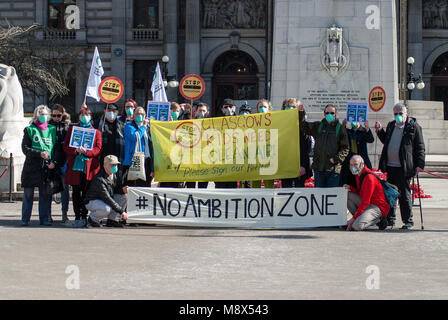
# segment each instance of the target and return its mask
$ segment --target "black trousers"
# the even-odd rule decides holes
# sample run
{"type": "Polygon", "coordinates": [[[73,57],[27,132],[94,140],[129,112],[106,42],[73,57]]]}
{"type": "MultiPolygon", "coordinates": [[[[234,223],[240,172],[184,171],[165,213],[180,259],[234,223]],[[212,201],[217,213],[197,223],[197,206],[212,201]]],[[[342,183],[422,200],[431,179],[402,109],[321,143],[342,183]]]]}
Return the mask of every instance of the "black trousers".
{"type": "Polygon", "coordinates": [[[215,188],[237,188],[237,182],[235,181],[227,181],[223,182],[215,182],[215,188]]]}
{"type": "Polygon", "coordinates": [[[298,188],[305,187],[305,184],[306,178],[303,176],[295,178],[282,179],[281,182],[282,188],[298,188]]]}
{"type": "Polygon", "coordinates": [[[84,200],[88,185],[88,183],[86,180],[86,176],[84,173],[80,173],[80,184],[78,185],[72,185],[72,197],[73,207],[75,215],[75,219],[78,220],[82,219],[85,220],[87,219],[88,210],[85,207],[84,200]]]}
{"type": "MultiPolygon", "coordinates": [[[[186,182],[185,185],[186,188],[195,188],[196,182],[186,182]]],[[[198,182],[198,188],[207,188],[208,184],[208,182],[198,182]]]]}
{"type": "MultiPolygon", "coordinates": [[[[397,186],[400,192],[399,202],[402,221],[404,224],[408,224],[413,225],[412,202],[411,195],[410,182],[411,178],[405,179],[403,171],[401,167],[391,167],[387,166],[387,181],[397,186]]],[[[395,222],[396,218],[396,209],[392,209],[388,217],[389,222],[395,222]]]]}

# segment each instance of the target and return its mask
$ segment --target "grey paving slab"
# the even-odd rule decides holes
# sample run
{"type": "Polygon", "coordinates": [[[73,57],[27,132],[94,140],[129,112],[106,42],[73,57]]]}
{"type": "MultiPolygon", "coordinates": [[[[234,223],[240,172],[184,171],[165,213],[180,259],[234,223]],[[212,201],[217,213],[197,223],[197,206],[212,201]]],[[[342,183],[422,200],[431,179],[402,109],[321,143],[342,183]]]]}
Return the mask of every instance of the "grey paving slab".
{"type": "MultiPolygon", "coordinates": [[[[120,229],[74,229],[56,222],[52,227],[40,227],[35,213],[29,227],[19,227],[21,203],[10,204],[0,203],[0,299],[232,299],[448,299],[448,276],[446,272],[448,239],[448,217],[444,209],[424,209],[425,230],[421,232],[418,217],[415,229],[406,231],[396,229],[383,231],[374,229],[363,232],[349,232],[337,229],[322,228],[295,230],[263,230],[184,228],[149,226],[120,229]]],[[[54,218],[59,221],[58,206],[53,205],[54,218]]]]}

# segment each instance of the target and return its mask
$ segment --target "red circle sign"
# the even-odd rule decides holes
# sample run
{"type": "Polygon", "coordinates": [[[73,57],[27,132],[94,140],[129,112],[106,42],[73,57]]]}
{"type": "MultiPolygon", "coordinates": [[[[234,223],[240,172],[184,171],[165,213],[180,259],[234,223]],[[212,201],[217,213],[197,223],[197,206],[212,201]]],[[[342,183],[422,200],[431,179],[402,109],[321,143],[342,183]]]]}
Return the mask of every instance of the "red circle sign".
{"type": "Polygon", "coordinates": [[[184,76],[180,82],[179,87],[180,92],[183,97],[188,100],[194,100],[199,98],[204,94],[205,88],[205,83],[203,79],[199,76],[194,74],[190,74],[185,76],[184,76]]]}
{"type": "Polygon", "coordinates": [[[380,111],[383,107],[385,103],[386,99],[386,95],[384,89],[379,86],[375,86],[371,91],[369,95],[369,106],[372,111],[376,112],[380,111]]]}
{"type": "Polygon", "coordinates": [[[104,79],[103,79],[98,88],[98,92],[101,99],[103,101],[106,103],[113,103],[117,101],[122,97],[123,93],[123,87],[122,83],[118,78],[114,77],[108,77],[104,79]]]}

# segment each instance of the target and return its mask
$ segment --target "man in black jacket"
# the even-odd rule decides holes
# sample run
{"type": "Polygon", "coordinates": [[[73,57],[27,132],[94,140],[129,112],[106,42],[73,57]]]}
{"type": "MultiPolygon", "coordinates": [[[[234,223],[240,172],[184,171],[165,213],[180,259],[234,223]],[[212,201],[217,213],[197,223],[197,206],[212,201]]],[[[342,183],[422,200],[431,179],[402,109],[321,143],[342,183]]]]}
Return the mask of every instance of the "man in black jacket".
{"type": "Polygon", "coordinates": [[[118,164],[120,164],[117,157],[113,155],[107,155],[104,159],[103,169],[94,177],[90,184],[85,197],[86,208],[90,211],[88,221],[91,227],[101,227],[100,220],[107,218],[107,227],[123,227],[123,225],[116,220],[121,216],[122,220],[127,220],[127,213],[125,212],[127,204],[127,200],[126,196],[127,190],[127,186],[123,186],[120,178],[115,175],[118,171],[118,164]]]}
{"type": "MultiPolygon", "coordinates": [[[[425,148],[422,131],[421,127],[417,123],[415,118],[408,117],[407,108],[402,104],[396,104],[393,109],[395,120],[388,123],[386,130],[383,129],[381,123],[375,122],[375,128],[379,139],[384,144],[379,163],[379,169],[387,174],[387,181],[397,186],[401,194],[399,198],[401,217],[404,224],[402,229],[412,229],[413,225],[412,204],[410,188],[410,181],[412,177],[422,171],[425,165],[425,148]]],[[[393,226],[396,218],[395,209],[392,209],[388,217],[388,225],[393,226]]]]}

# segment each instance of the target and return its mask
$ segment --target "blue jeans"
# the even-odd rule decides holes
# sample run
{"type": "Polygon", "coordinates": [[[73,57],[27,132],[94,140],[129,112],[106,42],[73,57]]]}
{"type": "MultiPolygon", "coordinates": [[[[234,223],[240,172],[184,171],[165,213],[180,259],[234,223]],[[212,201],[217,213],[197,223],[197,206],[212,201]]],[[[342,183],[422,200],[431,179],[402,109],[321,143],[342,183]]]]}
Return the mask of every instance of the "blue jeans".
{"type": "Polygon", "coordinates": [[[335,173],[325,172],[319,172],[315,171],[314,173],[314,177],[315,187],[322,188],[339,187],[339,183],[340,175],[335,173]]]}
{"type": "MultiPolygon", "coordinates": [[[[39,201],[38,205],[39,217],[40,224],[48,222],[48,219],[51,212],[51,207],[52,195],[45,192],[44,188],[39,188],[39,201]]],[[[22,205],[22,222],[28,223],[30,220],[32,211],[34,194],[34,187],[30,188],[24,188],[24,195],[22,205]]]]}

